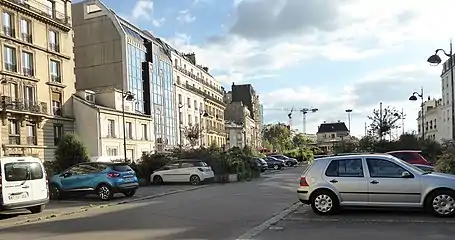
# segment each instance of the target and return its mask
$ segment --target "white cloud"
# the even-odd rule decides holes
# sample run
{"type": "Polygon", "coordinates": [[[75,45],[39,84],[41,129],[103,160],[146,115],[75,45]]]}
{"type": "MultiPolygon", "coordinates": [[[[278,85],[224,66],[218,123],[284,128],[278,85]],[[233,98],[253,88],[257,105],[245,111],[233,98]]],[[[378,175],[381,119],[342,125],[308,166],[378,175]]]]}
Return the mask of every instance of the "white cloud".
{"type": "Polygon", "coordinates": [[[190,23],[195,21],[196,19],[196,17],[190,14],[189,10],[187,9],[179,11],[179,14],[176,19],[181,23],[190,23]]]}
{"type": "Polygon", "coordinates": [[[153,12],[153,7],[154,5],[152,1],[150,0],[138,0],[134,6],[132,12],[132,18],[134,19],[138,19],[142,18],[148,20],[150,20],[153,12]]]}
{"type": "Polygon", "coordinates": [[[163,17],[159,19],[154,19],[153,22],[152,22],[155,27],[160,27],[165,23],[166,19],[163,17]]]}

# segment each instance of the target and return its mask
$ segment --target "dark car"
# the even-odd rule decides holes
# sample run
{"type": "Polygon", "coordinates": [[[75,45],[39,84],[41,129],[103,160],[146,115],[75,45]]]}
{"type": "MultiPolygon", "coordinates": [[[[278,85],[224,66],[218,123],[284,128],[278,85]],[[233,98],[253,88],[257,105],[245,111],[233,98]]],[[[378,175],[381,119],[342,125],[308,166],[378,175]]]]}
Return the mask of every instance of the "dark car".
{"type": "Polygon", "coordinates": [[[261,172],[265,172],[268,168],[268,164],[267,163],[264,159],[260,158],[254,158],[255,161],[258,167],[261,171],[261,172]]]}
{"type": "Polygon", "coordinates": [[[426,165],[432,166],[431,165],[420,153],[422,152],[418,150],[398,150],[400,151],[395,151],[387,152],[387,154],[389,154],[395,157],[405,161],[411,164],[415,164],[426,165]]]}
{"type": "Polygon", "coordinates": [[[286,166],[291,167],[291,166],[295,166],[298,162],[296,159],[287,157],[288,156],[280,155],[271,155],[269,156],[277,159],[282,160],[284,161],[286,166]]]}
{"type": "Polygon", "coordinates": [[[268,164],[268,168],[272,168],[276,170],[283,168],[285,165],[285,164],[284,160],[281,160],[270,156],[266,156],[268,157],[263,158],[267,163],[268,164]]]}

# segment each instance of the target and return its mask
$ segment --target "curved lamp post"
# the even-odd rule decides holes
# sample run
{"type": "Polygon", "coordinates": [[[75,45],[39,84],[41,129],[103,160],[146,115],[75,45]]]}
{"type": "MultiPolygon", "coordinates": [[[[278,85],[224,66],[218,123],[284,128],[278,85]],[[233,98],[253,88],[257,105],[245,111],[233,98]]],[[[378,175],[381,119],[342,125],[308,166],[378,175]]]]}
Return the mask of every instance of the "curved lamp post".
{"type": "Polygon", "coordinates": [[[183,147],[182,134],[182,132],[181,127],[183,123],[182,119],[181,119],[183,114],[182,113],[181,109],[183,108],[183,104],[181,103],[178,104],[179,114],[179,137],[180,147],[183,147]]]}
{"type": "MultiPolygon", "coordinates": [[[[422,87],[420,93],[416,92],[413,92],[413,93],[409,98],[410,101],[417,101],[419,97],[421,100],[421,110],[420,112],[421,124],[422,140],[426,139],[425,138],[425,134],[424,117],[424,92],[422,87]]],[[[398,113],[395,114],[398,115],[398,113]]]]}
{"type": "Polygon", "coordinates": [[[127,92],[122,92],[122,112],[123,130],[123,140],[124,156],[125,162],[127,159],[127,153],[126,136],[126,132],[125,113],[125,100],[128,101],[135,101],[134,94],[129,91],[127,92]]]}
{"type": "Polygon", "coordinates": [[[442,60],[438,55],[439,52],[443,52],[445,56],[449,57],[450,79],[451,83],[450,82],[451,88],[451,119],[452,127],[451,125],[452,133],[452,139],[455,139],[455,93],[454,85],[453,60],[453,56],[452,41],[450,41],[450,48],[449,53],[442,49],[436,49],[434,54],[430,56],[427,60],[430,64],[430,65],[435,66],[439,65],[442,61],[442,60]]]}
{"type": "Polygon", "coordinates": [[[349,134],[351,134],[351,114],[353,110],[351,109],[346,109],[345,112],[347,113],[348,117],[349,134]]]}

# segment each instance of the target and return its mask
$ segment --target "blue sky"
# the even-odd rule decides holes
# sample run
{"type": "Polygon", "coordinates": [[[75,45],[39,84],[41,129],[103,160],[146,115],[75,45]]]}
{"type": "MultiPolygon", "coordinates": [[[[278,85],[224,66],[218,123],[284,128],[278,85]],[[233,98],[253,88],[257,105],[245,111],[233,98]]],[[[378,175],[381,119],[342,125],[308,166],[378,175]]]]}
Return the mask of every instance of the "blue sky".
{"type": "MultiPolygon", "coordinates": [[[[374,108],[378,108],[379,102],[404,110],[407,116],[405,123],[405,131],[415,130],[418,103],[408,101],[410,94],[424,86],[426,96],[436,98],[441,96],[440,76],[441,68],[429,66],[425,60],[438,48],[448,48],[450,38],[455,35],[455,28],[447,29],[446,23],[455,20],[451,11],[455,6],[455,1],[445,0],[423,1],[404,0],[400,1],[385,0],[381,1],[351,0],[154,0],[106,0],[101,1],[120,15],[141,28],[149,30],[182,52],[195,51],[198,63],[209,66],[211,73],[229,89],[232,83],[252,83],[264,105],[265,122],[287,122],[287,112],[273,109],[311,107],[321,109],[316,113],[307,116],[307,133],[315,133],[319,124],[324,121],[347,121],[345,109],[354,109],[351,126],[353,134],[360,136],[364,134],[364,125],[374,108]]],[[[293,119],[293,128],[302,129],[302,117],[296,112],[293,119]]]]}

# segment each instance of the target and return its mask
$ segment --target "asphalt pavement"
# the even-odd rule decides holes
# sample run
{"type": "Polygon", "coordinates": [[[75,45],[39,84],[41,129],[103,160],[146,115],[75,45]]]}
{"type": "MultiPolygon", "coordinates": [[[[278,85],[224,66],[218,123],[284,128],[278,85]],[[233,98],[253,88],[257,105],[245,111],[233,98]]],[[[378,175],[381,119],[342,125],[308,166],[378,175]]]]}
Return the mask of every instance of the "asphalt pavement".
{"type": "Polygon", "coordinates": [[[250,229],[255,227],[296,202],[296,189],[303,166],[264,176],[260,179],[249,182],[226,184],[217,184],[204,188],[137,202],[92,210],[62,217],[48,219],[35,223],[0,229],[0,239],[14,240],[19,239],[35,240],[40,239],[52,240],[79,239],[95,239],[100,237],[129,240],[152,239],[156,240],[179,239],[234,239],[250,229]]]}

